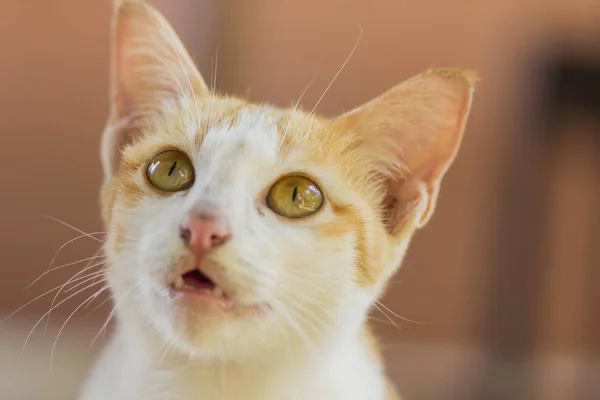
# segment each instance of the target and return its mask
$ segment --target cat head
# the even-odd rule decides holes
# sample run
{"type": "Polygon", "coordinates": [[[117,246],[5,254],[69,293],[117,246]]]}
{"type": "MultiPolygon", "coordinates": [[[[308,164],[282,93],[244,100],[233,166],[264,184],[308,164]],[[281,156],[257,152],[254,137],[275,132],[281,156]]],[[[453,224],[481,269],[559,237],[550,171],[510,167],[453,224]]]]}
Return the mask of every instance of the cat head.
{"type": "Polygon", "coordinates": [[[112,43],[111,112],[103,135],[102,156],[105,178],[102,193],[102,213],[109,232],[106,250],[110,262],[106,272],[121,319],[180,351],[199,357],[250,357],[278,345],[316,346],[345,332],[353,334],[364,321],[368,310],[399,266],[413,233],[427,222],[433,212],[442,179],[457,153],[470,109],[475,76],[461,70],[432,70],[407,80],[360,107],[330,120],[296,109],[281,109],[211,93],[170,24],[155,10],[141,1],[124,1],[115,12],[112,43]]]}

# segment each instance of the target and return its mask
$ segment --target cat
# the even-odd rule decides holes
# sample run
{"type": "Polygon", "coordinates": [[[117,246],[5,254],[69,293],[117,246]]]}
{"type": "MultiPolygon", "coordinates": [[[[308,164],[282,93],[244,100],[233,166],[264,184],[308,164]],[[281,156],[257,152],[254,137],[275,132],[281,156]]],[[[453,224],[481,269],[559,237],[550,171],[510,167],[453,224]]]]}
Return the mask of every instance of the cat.
{"type": "Polygon", "coordinates": [[[110,114],[102,137],[101,156],[105,178],[101,192],[102,216],[107,228],[105,278],[110,287],[116,314],[115,331],[80,392],[81,400],[391,400],[400,398],[387,375],[376,343],[367,324],[367,313],[400,265],[411,238],[432,216],[442,179],[458,152],[469,113],[476,79],[473,72],[454,69],[432,69],[399,84],[368,103],[330,120],[296,108],[284,109],[211,93],[176,33],[160,13],[142,0],[126,0],[116,7],[113,19],[110,114]]]}

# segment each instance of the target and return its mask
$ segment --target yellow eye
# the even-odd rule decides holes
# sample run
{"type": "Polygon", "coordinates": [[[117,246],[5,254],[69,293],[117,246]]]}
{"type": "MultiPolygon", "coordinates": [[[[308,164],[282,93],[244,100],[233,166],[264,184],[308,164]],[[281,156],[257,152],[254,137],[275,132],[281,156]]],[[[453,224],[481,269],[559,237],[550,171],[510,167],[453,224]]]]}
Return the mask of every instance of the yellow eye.
{"type": "Polygon", "coordinates": [[[279,215],[290,218],[302,218],[311,215],[320,209],[324,201],[323,195],[317,184],[311,180],[303,176],[297,175],[283,177],[273,185],[269,191],[266,201],[269,208],[279,215]]]}
{"type": "Polygon", "coordinates": [[[149,162],[146,173],[148,180],[154,187],[167,192],[173,192],[185,190],[191,187],[194,183],[195,175],[193,166],[189,158],[182,152],[175,150],[167,150],[158,154],[149,162]]]}

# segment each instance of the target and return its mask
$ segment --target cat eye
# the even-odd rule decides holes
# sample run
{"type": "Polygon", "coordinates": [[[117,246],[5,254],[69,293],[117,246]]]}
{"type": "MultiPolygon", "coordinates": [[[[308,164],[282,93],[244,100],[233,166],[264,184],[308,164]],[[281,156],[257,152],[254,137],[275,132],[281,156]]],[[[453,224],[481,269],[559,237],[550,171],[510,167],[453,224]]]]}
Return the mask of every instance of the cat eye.
{"type": "Polygon", "coordinates": [[[283,177],[272,186],[267,195],[266,202],[268,207],[276,213],[284,217],[291,218],[301,218],[306,217],[318,211],[323,206],[324,198],[320,188],[315,182],[305,176],[297,175],[283,177]]]}
{"type": "Polygon", "coordinates": [[[167,150],[160,153],[150,160],[147,168],[146,175],[149,182],[155,187],[163,191],[170,192],[175,192],[185,190],[189,188],[193,185],[195,177],[194,169],[191,161],[183,152],[176,150],[167,150]]]}

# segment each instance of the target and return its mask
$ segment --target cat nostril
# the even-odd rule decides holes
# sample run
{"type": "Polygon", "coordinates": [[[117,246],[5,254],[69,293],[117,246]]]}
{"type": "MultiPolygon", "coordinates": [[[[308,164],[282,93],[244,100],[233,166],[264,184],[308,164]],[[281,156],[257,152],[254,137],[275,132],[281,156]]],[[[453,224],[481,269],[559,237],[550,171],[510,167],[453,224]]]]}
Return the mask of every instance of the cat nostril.
{"type": "Polygon", "coordinates": [[[226,242],[228,238],[227,236],[222,236],[215,234],[214,234],[210,236],[211,245],[214,247],[220,246],[226,242]]]}
{"type": "Polygon", "coordinates": [[[181,229],[180,227],[180,238],[182,239],[185,244],[189,244],[191,240],[191,231],[188,229],[182,227],[181,229]]]}

